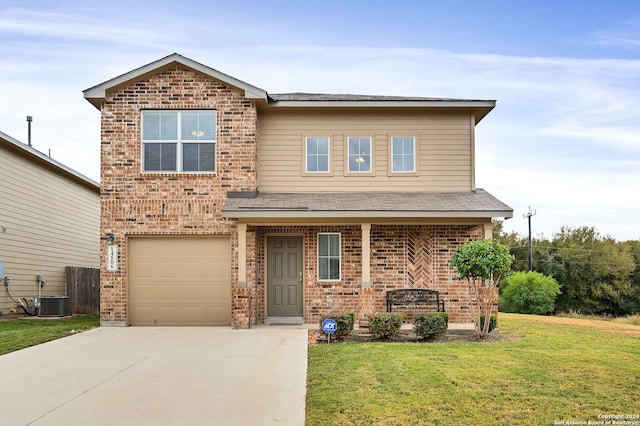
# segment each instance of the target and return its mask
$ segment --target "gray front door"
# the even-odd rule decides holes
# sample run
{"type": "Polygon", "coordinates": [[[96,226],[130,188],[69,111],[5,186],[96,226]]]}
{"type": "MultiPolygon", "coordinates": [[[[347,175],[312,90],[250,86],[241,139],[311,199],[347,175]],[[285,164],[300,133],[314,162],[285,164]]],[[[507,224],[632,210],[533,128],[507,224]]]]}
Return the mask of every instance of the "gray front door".
{"type": "Polygon", "coordinates": [[[303,317],[303,284],[302,237],[290,236],[272,236],[267,238],[267,313],[269,317],[303,317]]]}

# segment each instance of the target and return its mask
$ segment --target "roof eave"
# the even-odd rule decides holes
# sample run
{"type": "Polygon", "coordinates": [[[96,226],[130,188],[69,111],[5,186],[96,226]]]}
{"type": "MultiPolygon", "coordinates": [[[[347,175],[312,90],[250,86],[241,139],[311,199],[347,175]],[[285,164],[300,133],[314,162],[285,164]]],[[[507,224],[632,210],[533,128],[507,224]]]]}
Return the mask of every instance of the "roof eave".
{"type": "Polygon", "coordinates": [[[438,108],[475,110],[475,123],[478,123],[496,107],[496,100],[467,101],[445,100],[427,100],[423,101],[419,100],[369,100],[365,101],[351,100],[290,100],[280,101],[270,100],[267,104],[268,107],[286,108],[431,108],[435,109],[438,108]]]}
{"type": "Polygon", "coordinates": [[[222,209],[222,217],[240,219],[259,219],[280,218],[303,219],[338,218],[391,218],[395,219],[410,218],[422,218],[426,219],[435,218],[495,218],[499,217],[507,219],[513,217],[513,210],[460,211],[377,211],[373,210],[365,211],[320,211],[298,210],[261,210],[257,209],[237,210],[229,211],[222,209]]]}
{"type": "Polygon", "coordinates": [[[60,173],[82,183],[83,184],[99,192],[100,188],[100,184],[86,176],[49,157],[37,150],[0,131],[0,141],[3,141],[26,156],[37,159],[42,162],[46,163],[55,169],[60,173]]]}
{"type": "Polygon", "coordinates": [[[496,104],[496,100],[470,101],[440,100],[367,100],[365,101],[357,100],[284,100],[282,101],[270,101],[268,106],[279,107],[415,107],[448,108],[452,107],[459,108],[486,108],[493,109],[496,104]]]}
{"type": "Polygon", "coordinates": [[[175,53],[165,57],[92,87],[83,91],[85,98],[98,109],[99,109],[106,96],[106,93],[109,89],[134,81],[142,76],[169,65],[173,63],[177,63],[223,82],[239,89],[243,90],[247,99],[267,100],[267,92],[264,90],[237,79],[179,54],[175,53]]]}

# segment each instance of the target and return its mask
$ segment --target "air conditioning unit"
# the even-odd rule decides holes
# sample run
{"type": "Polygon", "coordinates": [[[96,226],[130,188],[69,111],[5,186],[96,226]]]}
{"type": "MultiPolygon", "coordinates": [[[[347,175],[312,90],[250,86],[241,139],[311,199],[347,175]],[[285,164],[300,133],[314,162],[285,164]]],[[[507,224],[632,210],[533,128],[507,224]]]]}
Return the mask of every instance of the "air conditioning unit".
{"type": "Polygon", "coordinates": [[[62,317],[70,315],[70,299],[66,296],[42,296],[36,299],[36,303],[35,305],[38,311],[38,317],[62,317]]]}

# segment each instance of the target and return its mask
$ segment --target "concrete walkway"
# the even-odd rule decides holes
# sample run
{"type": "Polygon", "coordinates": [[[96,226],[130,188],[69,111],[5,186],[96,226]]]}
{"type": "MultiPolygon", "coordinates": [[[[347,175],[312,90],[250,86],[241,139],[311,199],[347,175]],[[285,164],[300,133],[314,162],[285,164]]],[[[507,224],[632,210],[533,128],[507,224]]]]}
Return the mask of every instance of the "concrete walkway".
{"type": "Polygon", "coordinates": [[[213,327],[128,327],[124,328],[99,328],[30,348],[0,356],[0,424],[10,425],[304,425],[307,359],[307,329],[284,327],[263,327],[247,330],[213,327]]]}

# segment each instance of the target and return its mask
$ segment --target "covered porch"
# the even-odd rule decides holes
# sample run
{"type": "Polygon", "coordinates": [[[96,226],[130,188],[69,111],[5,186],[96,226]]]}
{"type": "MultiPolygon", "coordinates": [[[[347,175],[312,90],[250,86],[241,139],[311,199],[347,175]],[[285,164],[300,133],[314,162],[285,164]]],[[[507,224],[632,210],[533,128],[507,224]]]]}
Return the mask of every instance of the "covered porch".
{"type": "Polygon", "coordinates": [[[223,209],[223,216],[237,221],[237,245],[238,267],[236,291],[243,301],[233,307],[234,317],[246,322],[248,326],[272,322],[317,324],[321,316],[336,312],[354,312],[357,323],[376,313],[385,311],[386,291],[405,288],[424,288],[440,291],[452,323],[467,323],[471,321],[469,302],[465,283],[458,280],[449,263],[455,249],[469,241],[492,237],[491,217],[509,217],[512,210],[482,190],[471,193],[391,193],[342,193],[284,194],[232,193],[223,209]]]}

